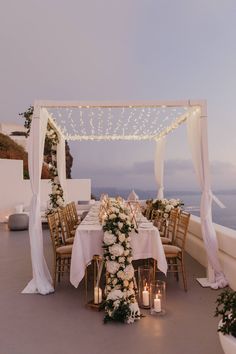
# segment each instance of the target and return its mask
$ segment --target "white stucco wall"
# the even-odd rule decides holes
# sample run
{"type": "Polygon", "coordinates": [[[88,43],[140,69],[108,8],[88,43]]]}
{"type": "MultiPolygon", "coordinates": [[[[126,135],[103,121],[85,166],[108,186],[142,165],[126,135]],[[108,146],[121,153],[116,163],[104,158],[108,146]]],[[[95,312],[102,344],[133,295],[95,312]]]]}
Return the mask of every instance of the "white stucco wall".
{"type": "MultiPolygon", "coordinates": [[[[32,193],[31,192],[30,180],[23,180],[23,160],[16,160],[0,159],[0,221],[4,221],[5,216],[6,216],[13,211],[15,206],[21,204],[25,206],[29,206],[32,193]]],[[[68,200],[78,202],[78,200],[83,201],[87,201],[91,199],[91,179],[68,179],[67,182],[68,196],[68,200]]],[[[49,180],[41,180],[41,203],[44,207],[47,203],[51,188],[49,180]]]]}
{"type": "MultiPolygon", "coordinates": [[[[236,291],[236,230],[231,229],[217,224],[214,224],[217,236],[219,247],[219,258],[224,272],[229,282],[230,287],[236,291]]],[[[202,237],[200,221],[200,218],[192,215],[190,220],[189,231],[186,242],[186,251],[195,259],[204,266],[207,267],[207,258],[205,248],[202,237]]]]}

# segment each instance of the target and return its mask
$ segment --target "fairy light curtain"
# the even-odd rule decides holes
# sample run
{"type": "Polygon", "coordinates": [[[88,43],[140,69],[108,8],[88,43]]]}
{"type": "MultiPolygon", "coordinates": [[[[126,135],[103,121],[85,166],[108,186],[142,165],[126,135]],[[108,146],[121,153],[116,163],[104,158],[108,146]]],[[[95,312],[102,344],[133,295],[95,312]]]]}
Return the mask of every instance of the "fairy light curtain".
{"type": "Polygon", "coordinates": [[[58,108],[48,108],[49,113],[66,140],[103,140],[156,140],[163,136],[167,135],[171,131],[175,129],[186,120],[189,115],[200,107],[190,107],[186,106],[182,107],[152,106],[137,106],[106,106],[102,107],[96,106],[81,106],[69,108],[60,107],[58,108]]]}

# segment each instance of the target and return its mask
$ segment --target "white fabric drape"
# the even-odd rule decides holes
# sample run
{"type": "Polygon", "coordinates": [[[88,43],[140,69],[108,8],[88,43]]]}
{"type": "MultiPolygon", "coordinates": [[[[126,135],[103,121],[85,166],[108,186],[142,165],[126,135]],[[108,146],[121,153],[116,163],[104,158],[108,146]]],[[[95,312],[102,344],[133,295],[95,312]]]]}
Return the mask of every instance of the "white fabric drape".
{"type": "Polygon", "coordinates": [[[63,190],[63,195],[65,203],[68,201],[67,191],[66,174],[66,164],[65,145],[65,139],[60,134],[59,138],[59,142],[57,145],[57,165],[58,175],[61,186],[63,190]]]}
{"type": "Polygon", "coordinates": [[[28,284],[22,292],[25,293],[39,293],[44,295],[53,292],[52,279],[45,260],[43,250],[43,239],[40,209],[40,183],[44,148],[45,136],[47,127],[48,115],[47,111],[43,109],[39,112],[36,107],[32,121],[29,139],[29,156],[28,156],[30,180],[33,195],[31,200],[29,218],[29,232],[33,278],[28,284]]]}
{"type": "Polygon", "coordinates": [[[162,137],[161,139],[156,142],[155,154],[154,165],[154,169],[157,186],[158,188],[157,199],[163,199],[164,197],[164,157],[165,153],[166,137],[162,137]]]}
{"type": "MultiPolygon", "coordinates": [[[[211,287],[215,289],[225,287],[228,283],[222,271],[218,256],[218,244],[216,234],[212,220],[212,203],[213,195],[211,189],[209,165],[207,129],[207,117],[201,117],[201,113],[199,109],[199,113],[195,112],[187,119],[187,133],[194,166],[198,181],[202,192],[200,209],[201,225],[202,233],[209,262],[214,271],[215,277],[214,282],[211,283],[211,287]]],[[[218,201],[216,197],[214,199],[218,201]]]]}

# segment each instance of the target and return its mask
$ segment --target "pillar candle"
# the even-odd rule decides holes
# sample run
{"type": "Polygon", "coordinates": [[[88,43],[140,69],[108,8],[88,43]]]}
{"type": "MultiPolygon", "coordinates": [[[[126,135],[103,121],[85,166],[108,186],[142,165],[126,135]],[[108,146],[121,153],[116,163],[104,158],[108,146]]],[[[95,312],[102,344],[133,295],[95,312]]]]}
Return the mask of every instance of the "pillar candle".
{"type": "Polygon", "coordinates": [[[161,300],[156,293],[156,298],[154,300],[154,308],[155,312],[161,312],[161,300]]]}
{"type": "Polygon", "coordinates": [[[145,286],[144,289],[142,293],[143,301],[143,305],[145,306],[149,306],[149,291],[145,289],[147,288],[145,286]]]}
{"type": "Polygon", "coordinates": [[[94,304],[100,304],[102,301],[102,289],[96,286],[94,289],[94,304]]]}

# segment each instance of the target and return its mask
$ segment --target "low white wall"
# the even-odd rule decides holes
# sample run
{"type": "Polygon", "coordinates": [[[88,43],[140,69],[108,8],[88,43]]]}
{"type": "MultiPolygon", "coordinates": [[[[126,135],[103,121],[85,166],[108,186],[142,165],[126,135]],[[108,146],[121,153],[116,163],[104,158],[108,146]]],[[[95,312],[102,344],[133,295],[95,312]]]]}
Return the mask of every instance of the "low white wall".
{"type": "MultiPolygon", "coordinates": [[[[229,282],[229,284],[232,289],[236,290],[236,230],[231,229],[217,224],[214,224],[217,236],[219,247],[219,258],[224,272],[229,282]]],[[[186,251],[195,259],[204,266],[207,267],[207,258],[205,248],[202,237],[201,231],[200,218],[192,215],[190,220],[189,231],[186,243],[186,251]]]]}
{"type": "MultiPolygon", "coordinates": [[[[0,159],[0,221],[5,221],[5,216],[6,216],[13,211],[15,206],[21,204],[25,206],[29,206],[32,194],[31,190],[30,181],[23,179],[23,160],[16,160],[0,159]]],[[[77,202],[79,201],[89,201],[91,198],[91,179],[67,179],[68,200],[77,202]]],[[[47,203],[51,189],[50,180],[41,180],[41,203],[44,207],[47,203]]]]}

